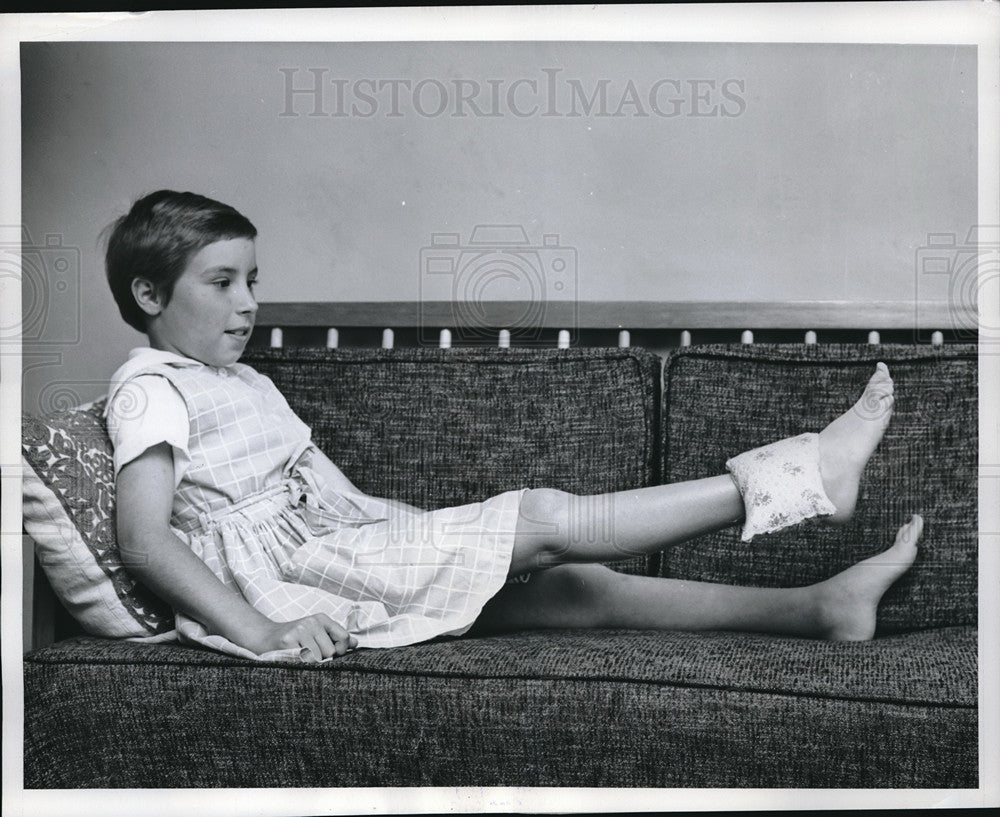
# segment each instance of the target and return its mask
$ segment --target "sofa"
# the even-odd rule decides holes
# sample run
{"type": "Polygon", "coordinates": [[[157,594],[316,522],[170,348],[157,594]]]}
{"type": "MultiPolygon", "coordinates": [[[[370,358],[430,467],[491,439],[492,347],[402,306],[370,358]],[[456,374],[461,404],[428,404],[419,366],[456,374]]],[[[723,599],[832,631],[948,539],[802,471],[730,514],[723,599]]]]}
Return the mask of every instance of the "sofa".
{"type": "Polygon", "coordinates": [[[480,786],[666,788],[976,788],[979,784],[977,684],[977,350],[973,345],[694,345],[660,356],[641,349],[249,349],[243,360],[271,377],[313,431],[314,439],[362,490],[429,508],[468,502],[514,487],[550,486],[588,494],[721,474],[727,457],[775,439],[821,428],[857,398],[878,360],[886,361],[897,383],[895,417],[864,475],[856,516],[843,528],[809,523],[743,544],[735,527],[648,556],[623,552],[611,567],[627,573],[762,586],[794,586],[818,581],[890,545],[897,527],[918,511],[927,523],[916,563],[883,597],[876,636],[871,642],[831,642],[754,633],[599,630],[559,630],[442,638],[406,648],[356,651],[327,664],[263,664],[162,640],[171,628],[171,612],[123,569],[114,536],[114,494],[101,403],[24,420],[25,529],[34,541],[39,564],[74,622],[24,654],[24,788],[87,788],[480,786]]]}

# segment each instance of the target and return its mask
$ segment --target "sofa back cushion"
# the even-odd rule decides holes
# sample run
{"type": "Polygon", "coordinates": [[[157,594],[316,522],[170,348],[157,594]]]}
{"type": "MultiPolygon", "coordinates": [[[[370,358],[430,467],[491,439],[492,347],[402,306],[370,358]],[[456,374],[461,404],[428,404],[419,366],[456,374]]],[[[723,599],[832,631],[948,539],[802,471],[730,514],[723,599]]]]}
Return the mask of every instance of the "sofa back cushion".
{"type": "MultiPolygon", "coordinates": [[[[249,350],[242,360],[272,378],[299,416],[312,428],[314,442],[366,493],[398,499],[428,509],[466,503],[519,487],[554,487],[585,495],[652,485],[656,480],[660,357],[644,350],[586,348],[563,350],[511,349],[291,349],[249,350]]],[[[644,572],[646,560],[627,553],[614,566],[629,572],[644,572]]]]}
{"type": "Polygon", "coordinates": [[[895,381],[895,410],[890,426],[864,474],[855,516],[847,526],[835,528],[812,522],[743,543],[736,527],[666,550],[656,572],[667,577],[762,586],[796,586],[819,581],[892,544],[896,530],[915,512],[924,516],[925,528],[915,566],[886,593],[879,611],[879,633],[977,622],[977,525],[978,387],[976,346],[966,345],[941,347],[833,344],[805,346],[704,346],[675,350],[664,362],[662,481],[671,482],[723,473],[727,457],[784,437],[817,430],[855,403],[879,360],[886,362],[895,381]]]}
{"type": "MultiPolygon", "coordinates": [[[[403,500],[428,509],[469,502],[518,487],[551,486],[585,494],[649,485],[655,481],[660,358],[640,350],[341,350],[251,350],[242,360],[273,378],[292,406],[312,428],[315,442],[367,493],[403,500]]],[[[57,597],[87,632],[108,637],[165,638],[173,628],[173,611],[126,572],[118,546],[114,519],[115,495],[110,444],[100,402],[50,414],[43,418],[23,417],[24,529],[35,540],[37,557],[57,597]]],[[[614,566],[628,572],[645,572],[647,560],[624,555],[614,566]]]]}

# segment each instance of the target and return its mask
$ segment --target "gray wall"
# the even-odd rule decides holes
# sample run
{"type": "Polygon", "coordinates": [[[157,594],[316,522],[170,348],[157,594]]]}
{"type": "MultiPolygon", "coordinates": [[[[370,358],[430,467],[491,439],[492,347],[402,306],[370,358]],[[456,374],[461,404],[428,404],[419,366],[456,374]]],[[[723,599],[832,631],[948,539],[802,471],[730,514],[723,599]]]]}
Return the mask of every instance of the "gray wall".
{"type": "MultiPolygon", "coordinates": [[[[586,43],[230,43],[35,43],[22,45],[23,145],[23,221],[37,250],[26,256],[24,408],[29,412],[96,397],[129,348],[145,340],[121,321],[104,282],[98,234],[140,194],[163,187],[194,190],[234,204],[257,224],[262,301],[413,300],[451,296],[422,266],[421,251],[436,233],[457,233],[464,245],[477,224],[521,225],[532,246],[555,234],[571,266],[559,296],[590,300],[906,300],[916,291],[914,254],[932,232],[964,235],[977,220],[976,55],[972,46],[586,43]],[[311,87],[318,76],[322,95],[288,92],[311,87]]],[[[532,298],[529,283],[515,275],[476,282],[475,298],[532,298]]]]}

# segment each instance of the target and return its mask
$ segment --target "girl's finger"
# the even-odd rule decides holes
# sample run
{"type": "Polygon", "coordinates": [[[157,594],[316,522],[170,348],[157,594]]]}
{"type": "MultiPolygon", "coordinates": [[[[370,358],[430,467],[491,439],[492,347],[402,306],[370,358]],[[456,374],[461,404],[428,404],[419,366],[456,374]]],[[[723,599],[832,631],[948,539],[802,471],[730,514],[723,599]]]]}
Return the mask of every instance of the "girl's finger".
{"type": "Polygon", "coordinates": [[[299,638],[300,646],[308,650],[312,659],[317,662],[322,660],[323,657],[321,649],[315,638],[307,634],[304,634],[299,638]]]}
{"type": "Polygon", "coordinates": [[[320,630],[314,637],[314,641],[321,654],[321,658],[327,658],[331,657],[335,654],[340,654],[331,638],[326,631],[320,630]]]}
{"type": "Polygon", "coordinates": [[[354,648],[357,644],[356,640],[348,632],[348,631],[327,617],[325,624],[326,632],[336,645],[338,655],[342,655],[347,651],[354,648]]]}

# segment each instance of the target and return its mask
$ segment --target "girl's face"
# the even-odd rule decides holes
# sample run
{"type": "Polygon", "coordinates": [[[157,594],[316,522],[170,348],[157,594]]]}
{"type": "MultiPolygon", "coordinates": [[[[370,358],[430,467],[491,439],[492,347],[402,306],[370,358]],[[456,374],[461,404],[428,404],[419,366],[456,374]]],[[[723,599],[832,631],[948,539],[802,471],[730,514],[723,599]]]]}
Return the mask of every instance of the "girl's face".
{"type": "Polygon", "coordinates": [[[185,356],[215,367],[229,366],[240,358],[251,334],[258,305],[252,292],[257,276],[254,241],[244,238],[236,238],[210,243],[193,255],[175,285],[170,300],[149,323],[148,330],[151,346],[185,356]]]}

